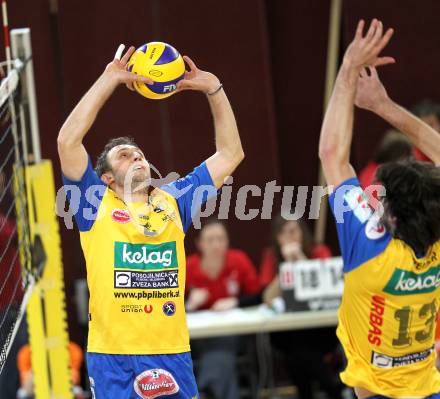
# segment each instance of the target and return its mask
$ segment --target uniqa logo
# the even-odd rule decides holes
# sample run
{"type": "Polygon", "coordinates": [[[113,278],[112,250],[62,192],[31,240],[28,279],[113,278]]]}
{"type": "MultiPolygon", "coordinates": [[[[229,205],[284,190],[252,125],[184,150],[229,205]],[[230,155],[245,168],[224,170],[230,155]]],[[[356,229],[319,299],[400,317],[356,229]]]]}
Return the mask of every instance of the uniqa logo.
{"type": "Polygon", "coordinates": [[[385,292],[395,295],[407,295],[434,292],[440,285],[440,265],[435,266],[423,273],[417,274],[413,272],[400,269],[396,269],[384,289],[385,292]]]}
{"type": "Polygon", "coordinates": [[[161,244],[135,244],[120,242],[115,242],[114,252],[114,264],[115,268],[124,268],[146,270],[151,270],[177,268],[176,246],[175,242],[169,242],[161,244]]]}

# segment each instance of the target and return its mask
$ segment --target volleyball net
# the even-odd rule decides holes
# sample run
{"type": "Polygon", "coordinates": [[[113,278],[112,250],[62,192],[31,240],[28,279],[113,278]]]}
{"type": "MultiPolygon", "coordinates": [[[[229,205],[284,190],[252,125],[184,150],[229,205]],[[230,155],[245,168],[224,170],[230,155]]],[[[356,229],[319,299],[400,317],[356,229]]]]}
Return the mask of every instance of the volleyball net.
{"type": "MultiPolygon", "coordinates": [[[[27,192],[25,180],[26,167],[29,161],[28,156],[26,128],[27,124],[26,117],[27,112],[23,95],[23,86],[20,78],[25,71],[29,60],[20,60],[15,61],[7,61],[0,64],[1,83],[0,88],[0,374],[2,370],[19,325],[25,312],[26,305],[35,282],[37,271],[32,259],[32,249],[28,213],[27,192]]],[[[39,252],[43,251],[40,245],[39,252]]]]}

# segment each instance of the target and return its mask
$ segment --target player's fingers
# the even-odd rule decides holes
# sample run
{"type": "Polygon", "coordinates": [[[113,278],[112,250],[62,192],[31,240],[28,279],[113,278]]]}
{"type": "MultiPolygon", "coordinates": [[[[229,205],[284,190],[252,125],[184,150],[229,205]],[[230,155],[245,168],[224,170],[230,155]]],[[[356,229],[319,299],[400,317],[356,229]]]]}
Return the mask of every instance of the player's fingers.
{"type": "Polygon", "coordinates": [[[373,37],[377,27],[377,20],[375,19],[373,19],[368,30],[366,37],[367,42],[370,42],[373,37]]]}
{"type": "Polygon", "coordinates": [[[378,21],[376,27],[376,29],[371,41],[371,45],[373,46],[377,45],[380,41],[382,37],[383,29],[383,25],[381,21],[378,21]]]}
{"type": "Polygon", "coordinates": [[[363,34],[363,30],[365,25],[365,22],[362,18],[358,23],[355,36],[356,39],[361,39],[363,34]]]}
{"type": "Polygon", "coordinates": [[[189,80],[183,79],[178,82],[176,86],[179,91],[185,90],[189,90],[194,89],[194,87],[193,83],[189,80]]]}
{"type": "Polygon", "coordinates": [[[368,76],[365,68],[362,68],[360,72],[361,79],[362,78],[366,78],[368,76]]]}
{"type": "Polygon", "coordinates": [[[129,90],[134,91],[135,91],[135,89],[132,82],[128,82],[127,84],[126,82],[126,86],[129,90]]]}
{"type": "Polygon", "coordinates": [[[183,56],[183,58],[185,61],[189,66],[191,71],[194,71],[198,69],[196,65],[192,60],[191,58],[187,56],[183,56]]]}
{"type": "Polygon", "coordinates": [[[131,56],[134,52],[135,51],[135,47],[133,46],[131,46],[124,55],[121,59],[121,63],[124,65],[126,65],[128,62],[131,56]]]}
{"type": "Polygon", "coordinates": [[[394,33],[394,29],[390,28],[389,28],[383,36],[382,38],[377,45],[377,53],[380,53],[386,46],[389,42],[394,33]]]}
{"type": "Polygon", "coordinates": [[[374,64],[375,67],[380,66],[389,65],[387,64],[392,64],[396,63],[396,60],[392,57],[379,57],[374,64]]]}
{"type": "Polygon", "coordinates": [[[377,69],[373,66],[369,66],[368,68],[370,73],[370,77],[371,76],[375,78],[379,78],[377,71],[377,69]]]}
{"type": "Polygon", "coordinates": [[[151,79],[147,77],[143,76],[128,72],[126,72],[127,80],[129,82],[140,82],[150,84],[154,84],[154,81],[151,79]]]}
{"type": "Polygon", "coordinates": [[[114,59],[116,60],[120,60],[123,52],[125,48],[125,45],[124,44],[120,44],[115,54],[114,59]]]}

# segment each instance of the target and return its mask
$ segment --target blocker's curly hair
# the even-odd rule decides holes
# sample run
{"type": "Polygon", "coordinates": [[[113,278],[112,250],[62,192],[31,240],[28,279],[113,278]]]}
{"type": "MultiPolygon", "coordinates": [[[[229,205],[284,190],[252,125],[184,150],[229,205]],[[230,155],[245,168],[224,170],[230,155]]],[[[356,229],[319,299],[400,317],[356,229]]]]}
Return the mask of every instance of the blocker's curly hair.
{"type": "Polygon", "coordinates": [[[386,196],[384,202],[386,213],[396,218],[394,237],[402,240],[406,243],[417,253],[426,252],[436,241],[440,240],[440,169],[432,164],[413,160],[407,160],[399,162],[384,164],[377,170],[376,179],[386,188],[386,196]]]}
{"type": "Polygon", "coordinates": [[[131,145],[139,148],[132,137],[125,136],[114,138],[108,141],[99,157],[98,157],[95,169],[95,171],[100,178],[104,173],[111,171],[111,165],[108,163],[107,156],[111,149],[119,145],[131,145]]]}

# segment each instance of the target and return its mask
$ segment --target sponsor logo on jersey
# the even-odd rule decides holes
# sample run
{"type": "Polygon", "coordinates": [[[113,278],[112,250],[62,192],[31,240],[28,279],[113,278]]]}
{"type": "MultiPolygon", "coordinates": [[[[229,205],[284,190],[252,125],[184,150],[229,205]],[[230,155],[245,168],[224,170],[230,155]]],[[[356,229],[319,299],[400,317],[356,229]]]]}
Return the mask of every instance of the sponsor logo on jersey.
{"type": "Polygon", "coordinates": [[[396,269],[384,289],[385,292],[395,295],[407,295],[427,293],[435,291],[440,285],[440,264],[435,267],[432,267],[426,272],[418,274],[411,271],[396,269]]]}
{"type": "Polygon", "coordinates": [[[171,373],[162,369],[152,369],[143,372],[135,378],[134,384],[134,389],[138,396],[144,399],[153,399],[164,396],[173,395],[179,391],[179,386],[171,373]]]}
{"type": "Polygon", "coordinates": [[[369,321],[368,341],[372,344],[377,346],[381,346],[382,341],[381,340],[382,330],[382,326],[384,321],[383,318],[385,310],[385,298],[378,295],[374,295],[371,299],[371,303],[369,321]]]}
{"type": "Polygon", "coordinates": [[[175,314],[176,310],[176,304],[170,300],[163,305],[163,311],[166,316],[172,316],[175,314]]]}
{"type": "Polygon", "coordinates": [[[119,223],[124,224],[129,222],[131,218],[130,219],[130,215],[126,210],[120,209],[113,209],[111,216],[113,220],[119,223]]]}
{"type": "Polygon", "coordinates": [[[144,312],[148,314],[152,312],[153,310],[153,306],[149,304],[148,304],[144,306],[144,312]]]}
{"type": "Polygon", "coordinates": [[[160,244],[134,244],[123,242],[115,242],[114,247],[114,267],[121,269],[155,270],[170,269],[177,269],[178,265],[176,253],[176,242],[168,242],[160,244]]]}
{"type": "Polygon", "coordinates": [[[367,237],[368,238],[372,240],[376,240],[384,236],[386,232],[385,226],[380,222],[380,220],[379,216],[375,213],[368,221],[365,228],[365,233],[367,237]]]}
{"type": "Polygon", "coordinates": [[[114,299],[133,299],[140,300],[145,299],[149,300],[154,299],[161,299],[180,298],[180,290],[173,291],[172,289],[167,291],[141,291],[135,292],[131,291],[122,291],[114,292],[114,299]]]}
{"type": "Polygon", "coordinates": [[[397,357],[393,357],[378,353],[373,351],[372,354],[371,363],[375,366],[379,368],[390,368],[404,366],[420,362],[426,359],[430,356],[433,351],[433,347],[429,348],[429,349],[419,352],[412,353],[397,357]]]}
{"type": "Polygon", "coordinates": [[[168,270],[153,272],[144,272],[126,271],[114,270],[114,288],[149,289],[178,288],[178,270],[168,270]]]}
{"type": "Polygon", "coordinates": [[[144,311],[143,307],[142,305],[124,304],[122,305],[121,306],[121,312],[124,313],[143,313],[144,311]]]}
{"type": "Polygon", "coordinates": [[[123,304],[120,309],[122,313],[145,313],[149,314],[153,312],[153,307],[151,304],[141,305],[127,304],[123,304]]]}
{"type": "Polygon", "coordinates": [[[348,205],[353,211],[353,213],[358,220],[363,224],[370,218],[373,213],[372,209],[369,205],[369,201],[368,197],[363,190],[359,187],[355,187],[345,193],[344,198],[348,205]]]}

